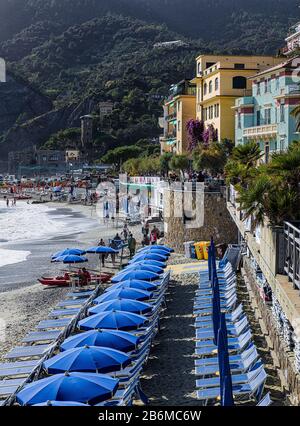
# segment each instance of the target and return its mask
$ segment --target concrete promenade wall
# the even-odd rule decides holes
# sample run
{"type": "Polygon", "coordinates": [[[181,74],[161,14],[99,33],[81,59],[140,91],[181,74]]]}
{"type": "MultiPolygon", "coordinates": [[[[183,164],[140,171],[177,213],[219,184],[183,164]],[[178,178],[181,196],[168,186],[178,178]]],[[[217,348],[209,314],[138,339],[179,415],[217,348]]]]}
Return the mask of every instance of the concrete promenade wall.
{"type": "Polygon", "coordinates": [[[278,332],[276,326],[271,310],[268,306],[266,306],[260,295],[250,266],[248,262],[248,258],[244,257],[243,273],[243,277],[246,283],[253,306],[257,305],[257,310],[255,310],[258,320],[263,323],[262,329],[265,335],[271,354],[276,365],[283,385],[289,394],[289,399],[293,405],[300,405],[300,376],[297,372],[294,366],[294,355],[292,351],[288,350],[282,338],[278,332]]]}

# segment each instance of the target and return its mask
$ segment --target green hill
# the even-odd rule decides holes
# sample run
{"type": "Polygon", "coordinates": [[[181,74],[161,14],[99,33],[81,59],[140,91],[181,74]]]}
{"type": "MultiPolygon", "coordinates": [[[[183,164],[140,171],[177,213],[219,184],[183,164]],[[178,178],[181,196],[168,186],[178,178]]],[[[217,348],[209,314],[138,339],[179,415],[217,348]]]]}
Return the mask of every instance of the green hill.
{"type": "Polygon", "coordinates": [[[0,56],[6,58],[12,77],[10,86],[0,85],[0,151],[4,156],[10,150],[23,148],[32,145],[44,145],[52,135],[65,128],[80,126],[79,116],[86,113],[97,113],[98,101],[109,100],[115,102],[115,110],[111,119],[112,129],[96,130],[95,144],[100,155],[112,146],[135,143],[141,138],[158,136],[157,117],[161,114],[160,100],[166,93],[170,84],[185,77],[193,77],[195,68],[194,57],[202,52],[223,53],[276,53],[278,48],[282,46],[289,26],[296,21],[298,0],[179,0],[0,0],[0,56]],[[183,39],[188,46],[169,50],[153,48],[156,42],[183,39]],[[18,98],[18,109],[14,105],[14,99],[18,98]],[[15,75],[19,81],[15,85],[15,75]]]}

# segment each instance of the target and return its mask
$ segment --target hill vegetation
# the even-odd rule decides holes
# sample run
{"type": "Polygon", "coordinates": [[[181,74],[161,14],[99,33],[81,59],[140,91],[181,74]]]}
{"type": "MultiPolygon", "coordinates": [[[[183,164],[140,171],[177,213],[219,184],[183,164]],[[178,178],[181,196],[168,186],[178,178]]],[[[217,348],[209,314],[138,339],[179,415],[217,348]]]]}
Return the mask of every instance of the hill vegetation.
{"type": "MultiPolygon", "coordinates": [[[[38,146],[61,147],[65,139],[59,140],[58,131],[80,127],[79,116],[88,113],[99,114],[98,102],[108,100],[114,103],[113,113],[101,125],[95,120],[94,145],[99,158],[109,150],[119,146],[135,144],[143,138],[149,142],[160,133],[156,120],[162,113],[160,104],[171,83],[194,76],[195,70],[194,57],[200,53],[275,53],[283,44],[288,28],[296,19],[298,0],[247,0],[50,0],[0,0],[0,56],[8,60],[8,67],[15,76],[21,76],[25,87],[29,87],[35,95],[39,93],[52,104],[51,109],[17,114],[14,126],[4,119],[0,120],[0,152],[6,155],[8,150],[17,149],[22,139],[22,148],[33,144],[38,146]],[[170,49],[154,48],[155,43],[177,39],[185,40],[186,46],[170,49]]],[[[0,86],[0,112],[2,109],[4,85],[0,86]]],[[[27,89],[26,96],[21,104],[27,105],[31,101],[27,89]]],[[[5,92],[5,100],[8,96],[15,97],[13,86],[10,93],[5,92]]],[[[8,107],[7,117],[13,117],[8,107]]]]}

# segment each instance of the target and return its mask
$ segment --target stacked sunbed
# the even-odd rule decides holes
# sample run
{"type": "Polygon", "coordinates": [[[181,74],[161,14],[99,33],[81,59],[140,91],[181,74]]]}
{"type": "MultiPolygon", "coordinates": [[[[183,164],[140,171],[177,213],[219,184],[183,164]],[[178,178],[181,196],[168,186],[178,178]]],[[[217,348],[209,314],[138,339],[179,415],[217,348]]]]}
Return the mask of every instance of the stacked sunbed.
{"type": "MultiPolygon", "coordinates": [[[[163,246],[152,246],[139,251],[127,267],[112,280],[112,285],[96,298],[94,293],[85,309],[86,314],[82,318],[76,317],[75,333],[65,339],[60,339],[59,345],[53,346],[52,352],[42,358],[41,369],[38,379],[24,386],[16,395],[16,402],[21,405],[105,405],[110,406],[131,405],[135,399],[147,404],[147,398],[141,390],[140,375],[147,360],[155,337],[159,329],[160,316],[165,308],[165,297],[169,281],[169,273],[164,271],[167,260],[172,250],[163,246]]],[[[27,336],[26,340],[31,342],[51,336],[37,336],[37,333],[54,333],[52,321],[65,321],[69,325],[69,320],[81,312],[82,302],[85,298],[83,292],[70,293],[70,300],[78,301],[80,305],[76,306],[71,302],[65,301],[59,304],[45,324],[39,324],[39,330],[27,336]],[[48,325],[52,329],[44,329],[48,325]]],[[[38,346],[43,350],[42,345],[35,345],[30,348],[38,346]]],[[[30,364],[29,368],[37,366],[30,364]]]]}
{"type": "Polygon", "coordinates": [[[236,285],[236,274],[226,255],[218,265],[216,264],[214,243],[212,239],[209,254],[208,270],[200,273],[199,287],[196,293],[194,308],[196,336],[196,356],[195,365],[197,397],[203,405],[214,405],[219,403],[224,406],[237,404],[241,401],[256,402],[260,405],[270,405],[271,401],[268,394],[263,398],[264,387],[267,376],[265,370],[254,343],[249,323],[242,306],[238,301],[236,285]]]}
{"type": "Polygon", "coordinates": [[[35,331],[29,332],[23,339],[20,346],[14,348],[3,357],[8,361],[0,364],[0,405],[9,404],[14,400],[14,394],[21,386],[34,379],[39,373],[42,367],[43,361],[52,354],[63,339],[72,333],[78,320],[84,315],[87,307],[91,302],[99,293],[99,288],[90,290],[72,293],[68,293],[66,299],[59,303],[49,315],[49,319],[40,321],[35,328],[35,331]]]}

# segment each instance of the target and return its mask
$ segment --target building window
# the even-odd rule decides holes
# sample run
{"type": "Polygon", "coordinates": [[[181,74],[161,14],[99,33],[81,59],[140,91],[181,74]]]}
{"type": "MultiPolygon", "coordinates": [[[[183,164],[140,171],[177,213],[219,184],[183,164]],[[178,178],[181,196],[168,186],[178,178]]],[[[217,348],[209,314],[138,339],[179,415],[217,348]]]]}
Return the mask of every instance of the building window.
{"type": "Polygon", "coordinates": [[[245,64],[239,63],[235,63],[234,65],[234,69],[245,69],[245,64]]]}
{"type": "Polygon", "coordinates": [[[215,108],[215,114],[214,112],[215,118],[217,118],[219,117],[219,104],[216,104],[214,108],[215,108]]]}
{"type": "Polygon", "coordinates": [[[280,86],[280,80],[278,75],[276,78],[276,85],[275,83],[276,87],[277,92],[278,91],[280,86]]]}
{"type": "Polygon", "coordinates": [[[257,95],[260,95],[261,91],[260,88],[260,82],[258,82],[257,85],[257,95]]]}
{"type": "Polygon", "coordinates": [[[213,83],[211,80],[209,83],[209,93],[212,93],[213,87],[213,83]]]}
{"type": "Polygon", "coordinates": [[[177,110],[179,113],[181,106],[181,101],[178,101],[177,104],[177,110]]]}
{"type": "Polygon", "coordinates": [[[257,110],[256,114],[256,118],[257,126],[260,126],[261,124],[261,114],[260,110],[257,110]]]}
{"type": "Polygon", "coordinates": [[[216,92],[219,88],[219,78],[216,78],[215,81],[215,90],[216,92]]]}
{"type": "Polygon", "coordinates": [[[267,109],[265,109],[265,124],[267,125],[271,124],[271,109],[269,108],[267,109]]]}
{"type": "Polygon", "coordinates": [[[238,128],[241,129],[242,127],[242,114],[240,113],[238,113],[238,128]]]}
{"type": "Polygon", "coordinates": [[[201,92],[200,87],[198,87],[197,92],[197,97],[199,104],[201,101],[201,92]]]}
{"type": "Polygon", "coordinates": [[[280,141],[280,151],[283,152],[284,151],[285,141],[286,140],[282,139],[280,141]]]}
{"type": "Polygon", "coordinates": [[[264,81],[265,89],[265,93],[270,93],[271,91],[271,79],[267,79],[264,81]]]}
{"type": "Polygon", "coordinates": [[[202,72],[201,67],[201,62],[199,62],[198,65],[198,73],[200,76],[202,72]]]}
{"type": "Polygon", "coordinates": [[[282,103],[280,106],[280,122],[283,122],[281,123],[285,122],[285,104],[282,103]]]}
{"type": "Polygon", "coordinates": [[[247,79],[245,77],[241,76],[235,76],[237,77],[233,77],[233,81],[232,85],[233,89],[246,89],[247,87],[247,79]]]}
{"type": "Polygon", "coordinates": [[[208,94],[207,93],[207,83],[204,83],[204,95],[208,94]]]}
{"type": "Polygon", "coordinates": [[[182,131],[181,130],[181,122],[179,119],[177,123],[178,132],[182,131]]]}

